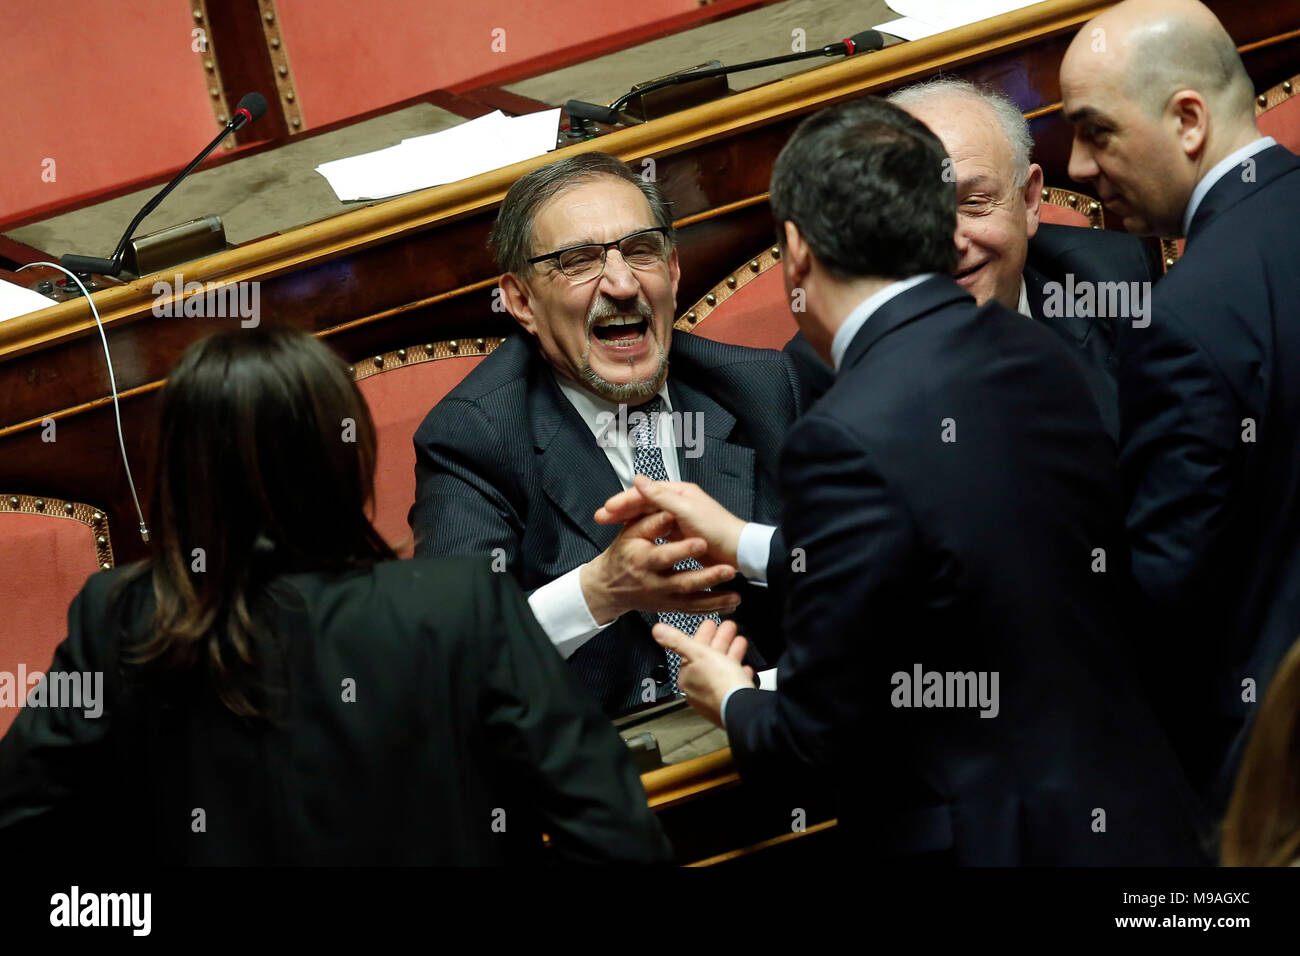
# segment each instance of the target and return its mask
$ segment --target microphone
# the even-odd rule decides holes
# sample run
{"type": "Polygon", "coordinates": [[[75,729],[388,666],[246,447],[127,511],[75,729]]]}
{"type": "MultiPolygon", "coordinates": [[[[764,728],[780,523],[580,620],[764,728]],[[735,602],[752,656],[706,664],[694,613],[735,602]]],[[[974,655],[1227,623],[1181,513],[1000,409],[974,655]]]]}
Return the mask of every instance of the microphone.
{"type": "Polygon", "coordinates": [[[667,87],[723,75],[821,56],[849,56],[859,53],[875,52],[884,47],[884,36],[876,30],[866,30],[820,49],[757,60],[730,66],[722,66],[675,74],[638,87],[625,94],[607,107],[578,100],[568,100],[563,107],[570,118],[578,120],[581,126],[593,120],[610,126],[626,122],[620,111],[630,100],[667,87]]]}
{"type": "MultiPolygon", "coordinates": [[[[123,257],[129,242],[140,222],[160,204],[165,197],[229,135],[265,114],[268,102],[260,93],[251,92],[242,97],[223,129],[211,143],[139,211],[126,229],[111,258],[104,258],[67,254],[60,257],[60,264],[65,268],[81,275],[96,274],[113,277],[119,275],[123,267],[123,257]]],[[[64,279],[59,282],[72,291],[64,279]]]]}

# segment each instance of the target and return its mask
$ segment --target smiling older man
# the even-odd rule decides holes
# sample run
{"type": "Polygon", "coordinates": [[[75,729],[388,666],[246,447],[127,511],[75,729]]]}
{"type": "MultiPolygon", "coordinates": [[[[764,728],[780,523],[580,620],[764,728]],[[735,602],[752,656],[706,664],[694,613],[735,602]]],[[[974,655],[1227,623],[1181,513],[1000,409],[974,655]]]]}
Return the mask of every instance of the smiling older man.
{"type": "MultiPolygon", "coordinates": [[[[1040,223],[1043,171],[1031,158],[1033,142],[1027,122],[1017,106],[1001,93],[958,79],[943,77],[903,88],[887,99],[923,122],[942,142],[951,162],[950,175],[957,188],[957,219],[954,237],[958,258],[954,278],[981,305],[992,299],[1052,329],[1068,345],[1083,370],[1109,436],[1118,438],[1118,403],[1115,376],[1118,317],[1101,311],[1058,308],[1064,291],[1118,282],[1148,288],[1157,276],[1155,259],[1137,238],[1123,233],[1040,223]]],[[[830,371],[797,336],[788,348],[812,399],[825,392],[831,381],[830,371]]]]}
{"type": "Polygon", "coordinates": [[[546,633],[610,714],[676,695],[677,656],[666,654],[650,637],[650,626],[662,619],[692,632],[709,615],[739,610],[737,620],[763,653],[750,660],[757,668],[780,653],[779,615],[763,587],[751,585],[726,565],[700,569],[703,541],[654,542],[670,535],[670,522],[650,517],[620,529],[594,523],[594,513],[610,495],[632,486],[636,474],[695,482],[753,519],[775,521],[780,506],[774,483],[779,445],[798,412],[797,390],[790,364],[776,353],[725,345],[672,331],[680,270],[668,205],[659,189],[612,156],[592,151],[541,167],[514,183],[503,204],[491,240],[501,270],[501,300],[523,330],[500,347],[433,409],[417,433],[417,497],[411,516],[418,555],[489,553],[499,556],[530,596],[530,605],[546,633]]]}

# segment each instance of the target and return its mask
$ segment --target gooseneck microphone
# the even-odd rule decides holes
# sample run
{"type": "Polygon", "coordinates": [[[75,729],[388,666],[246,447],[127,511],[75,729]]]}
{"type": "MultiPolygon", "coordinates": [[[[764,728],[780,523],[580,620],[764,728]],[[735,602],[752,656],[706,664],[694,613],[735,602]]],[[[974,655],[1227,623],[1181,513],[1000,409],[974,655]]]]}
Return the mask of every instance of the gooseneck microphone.
{"type": "Polygon", "coordinates": [[[111,258],[103,258],[66,254],[60,258],[61,265],[67,269],[82,275],[96,274],[114,277],[120,274],[126,249],[136,229],[144,218],[156,208],[176,186],[212,152],[227,136],[264,115],[267,109],[267,101],[260,93],[250,92],[243,97],[222,130],[211,143],[139,211],[125,231],[111,258]]]}
{"type": "Polygon", "coordinates": [[[603,106],[572,99],[565,103],[565,111],[571,118],[583,121],[594,121],[609,125],[616,125],[626,121],[621,112],[624,106],[633,99],[664,88],[697,80],[817,57],[850,56],[860,52],[874,52],[884,47],[884,37],[877,30],[867,30],[819,49],[763,59],[730,66],[722,66],[675,74],[631,90],[608,106],[603,106]]]}

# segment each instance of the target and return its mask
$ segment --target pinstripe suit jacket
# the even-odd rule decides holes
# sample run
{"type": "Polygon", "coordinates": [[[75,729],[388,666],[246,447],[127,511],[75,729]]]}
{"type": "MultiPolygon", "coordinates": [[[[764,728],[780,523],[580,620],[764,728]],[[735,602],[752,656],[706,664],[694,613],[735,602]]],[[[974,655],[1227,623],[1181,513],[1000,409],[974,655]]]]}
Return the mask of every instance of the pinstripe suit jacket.
{"type": "MultiPolygon", "coordinates": [[[[595,524],[593,513],[623,487],[590,429],[556,385],[549,366],[533,342],[521,334],[507,340],[432,410],[415,435],[417,491],[410,517],[418,556],[500,552],[524,591],[530,592],[597,556],[613,542],[619,528],[595,524]]],[[[701,414],[702,450],[698,457],[678,456],[683,481],[693,481],[739,517],[776,525],[780,509],[775,481],[778,453],[786,431],[798,415],[798,391],[790,362],[778,352],[726,345],[688,334],[675,334],[670,351],[669,395],[674,411],[701,414]]],[[[608,714],[619,713],[645,702],[648,687],[658,699],[670,693],[663,650],[649,636],[654,615],[627,613],[572,654],[568,660],[608,714]]],[[[743,597],[735,618],[762,658],[775,662],[783,646],[776,598],[738,577],[732,585],[743,597]]]]}

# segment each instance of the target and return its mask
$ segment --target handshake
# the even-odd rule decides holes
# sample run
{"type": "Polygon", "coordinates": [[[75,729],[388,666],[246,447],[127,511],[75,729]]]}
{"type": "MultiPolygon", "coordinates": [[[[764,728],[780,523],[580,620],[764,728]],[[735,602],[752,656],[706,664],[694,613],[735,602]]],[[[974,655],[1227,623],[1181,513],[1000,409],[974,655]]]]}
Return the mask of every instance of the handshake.
{"type": "MultiPolygon", "coordinates": [[[[741,600],[734,592],[708,590],[733,580],[737,572],[737,548],[746,524],[693,483],[654,481],[638,474],[633,488],[612,497],[593,515],[597,523],[624,525],[614,542],[601,555],[582,567],[580,578],[589,609],[598,624],[606,624],[628,610],[656,612],[673,611],[702,615],[731,612],[741,600]],[[673,566],[692,557],[701,565],[700,569],[675,571],[673,566]]],[[[754,670],[742,664],[748,645],[731,620],[717,626],[706,620],[693,637],[662,622],[655,625],[651,634],[660,645],[679,654],[682,660],[677,682],[691,706],[720,727],[722,702],[733,687],[753,687],[754,670]]]]}

